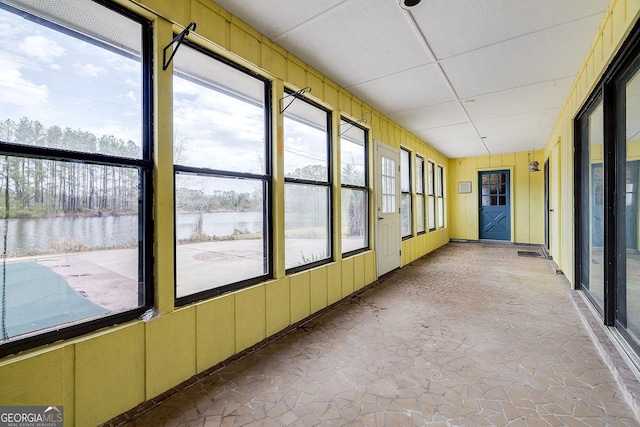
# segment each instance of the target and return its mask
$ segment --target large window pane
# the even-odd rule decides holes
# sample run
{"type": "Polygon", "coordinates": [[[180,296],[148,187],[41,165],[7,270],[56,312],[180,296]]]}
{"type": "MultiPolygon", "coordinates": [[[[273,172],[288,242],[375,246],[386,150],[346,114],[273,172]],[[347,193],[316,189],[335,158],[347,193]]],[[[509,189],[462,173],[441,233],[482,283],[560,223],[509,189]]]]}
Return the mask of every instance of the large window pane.
{"type": "Polygon", "coordinates": [[[151,219],[149,207],[151,167],[148,128],[150,116],[146,87],[150,77],[144,75],[143,39],[151,24],[136,21],[93,2],[71,0],[64,2],[42,0],[38,2],[11,2],[17,9],[0,2],[0,26],[3,30],[0,58],[0,219],[2,261],[0,287],[0,342],[10,348],[38,335],[37,344],[88,331],[84,322],[91,320],[96,328],[137,317],[148,306],[153,296],[145,294],[150,276],[145,269],[150,248],[145,226],[151,219]]]}
{"type": "Polygon", "coordinates": [[[177,285],[176,296],[181,297],[267,274],[267,267],[264,234],[264,211],[265,189],[261,180],[251,179],[235,179],[177,173],[176,178],[176,267],[177,285]]]}
{"type": "Polygon", "coordinates": [[[267,174],[265,144],[264,82],[242,72],[216,59],[188,46],[182,46],[174,59],[174,162],[182,166],[258,174],[267,174]]]}
{"type": "Polygon", "coordinates": [[[367,232],[368,228],[367,219],[367,211],[368,207],[366,190],[343,188],[341,196],[342,206],[342,252],[347,253],[362,248],[367,247],[367,232]]]}
{"type": "Polygon", "coordinates": [[[298,99],[289,105],[284,116],[285,219],[285,269],[293,269],[333,259],[331,243],[331,195],[329,161],[329,116],[328,112],[303,99],[298,99]]]}
{"type": "Polygon", "coordinates": [[[428,224],[429,230],[435,230],[436,226],[436,213],[435,190],[435,165],[432,161],[428,161],[427,166],[427,183],[428,205],[428,224]]]}
{"type": "Polygon", "coordinates": [[[415,230],[419,233],[425,232],[425,196],[422,194],[418,194],[416,197],[416,219],[417,225],[416,223],[417,230],[415,230]]]}
{"type": "Polygon", "coordinates": [[[411,200],[411,193],[401,193],[401,217],[402,237],[407,237],[412,235],[411,216],[412,205],[411,200]]]}
{"type": "Polygon", "coordinates": [[[626,252],[626,283],[619,283],[617,319],[634,340],[640,345],[640,259],[639,218],[640,212],[638,204],[638,186],[640,182],[640,73],[636,73],[627,84],[625,89],[626,111],[626,145],[625,194],[624,213],[626,252]]]}
{"type": "Polygon", "coordinates": [[[176,296],[180,305],[229,290],[256,283],[269,277],[271,268],[266,204],[268,199],[269,168],[265,106],[266,82],[258,77],[233,66],[198,48],[186,45],[181,48],[174,60],[174,148],[176,231],[176,296]]]}
{"type": "Polygon", "coordinates": [[[288,107],[284,115],[285,140],[284,145],[284,172],[287,177],[325,182],[329,181],[328,168],[328,142],[327,113],[320,109],[298,99],[288,107]]]}
{"type": "Polygon", "coordinates": [[[589,217],[590,257],[589,279],[586,285],[598,304],[602,305],[604,300],[604,259],[603,255],[604,237],[604,182],[603,159],[603,112],[601,101],[591,113],[588,118],[588,141],[589,161],[588,165],[590,177],[589,184],[589,205],[590,213],[589,217]]]}
{"type": "Polygon", "coordinates": [[[342,254],[344,254],[368,248],[368,219],[369,211],[368,202],[367,151],[366,147],[367,141],[367,131],[351,122],[342,119],[340,127],[341,191],[342,216],[341,221],[342,254]]]}
{"type": "Polygon", "coordinates": [[[400,168],[401,172],[401,192],[411,192],[411,184],[410,186],[411,178],[410,156],[410,152],[402,148],[400,152],[401,154],[401,164],[400,168]]]}
{"type": "Polygon", "coordinates": [[[142,158],[143,117],[142,110],[142,78],[140,54],[142,50],[141,25],[90,1],[72,1],[72,7],[53,1],[39,2],[42,9],[34,12],[58,15],[52,19],[78,31],[71,31],[52,23],[45,23],[34,18],[24,19],[12,9],[0,3],[0,26],[3,30],[0,63],[0,138],[4,142],[137,158],[142,158]],[[90,19],[94,20],[90,32],[84,23],[90,19]],[[68,15],[73,12],[85,14],[86,21],[78,15],[68,15]],[[79,18],[83,23],[75,24],[79,18]]]}
{"type": "MultiPolygon", "coordinates": [[[[444,179],[444,168],[441,166],[437,166],[437,205],[438,209],[437,220],[439,228],[444,228],[445,224],[445,210],[444,206],[445,202],[444,197],[444,188],[445,184],[444,179]]],[[[506,196],[503,202],[499,200],[499,204],[506,204],[506,196]]]]}
{"type": "Polygon", "coordinates": [[[329,188],[324,186],[306,185],[286,183],[285,188],[285,268],[292,268],[331,258],[329,242],[330,233],[329,222],[329,188]]]}

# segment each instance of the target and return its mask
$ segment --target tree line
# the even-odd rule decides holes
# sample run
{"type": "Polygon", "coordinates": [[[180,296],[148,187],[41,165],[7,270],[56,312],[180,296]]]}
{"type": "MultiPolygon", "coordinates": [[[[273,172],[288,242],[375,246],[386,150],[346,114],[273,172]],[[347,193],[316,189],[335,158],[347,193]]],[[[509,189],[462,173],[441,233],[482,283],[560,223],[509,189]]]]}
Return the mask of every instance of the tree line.
{"type": "MultiPolygon", "coordinates": [[[[111,215],[137,212],[139,184],[138,170],[133,168],[51,160],[5,155],[0,152],[0,211],[6,215],[6,197],[9,203],[8,217],[39,217],[72,214],[95,215],[111,215]]],[[[0,122],[0,141],[4,143],[13,143],[127,157],[139,157],[140,146],[130,140],[128,141],[109,135],[99,137],[92,133],[78,129],[64,128],[57,126],[44,127],[39,121],[24,117],[17,121],[9,119],[0,122]]]]}

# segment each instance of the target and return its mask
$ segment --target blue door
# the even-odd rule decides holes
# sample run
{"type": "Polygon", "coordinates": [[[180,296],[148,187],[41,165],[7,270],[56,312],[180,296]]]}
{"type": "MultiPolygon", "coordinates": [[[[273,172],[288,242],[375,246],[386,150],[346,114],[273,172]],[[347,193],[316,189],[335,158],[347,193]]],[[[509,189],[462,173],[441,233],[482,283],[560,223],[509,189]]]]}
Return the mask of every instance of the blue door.
{"type": "Polygon", "coordinates": [[[479,202],[480,208],[479,222],[480,228],[479,235],[480,239],[503,240],[511,240],[510,199],[510,170],[500,170],[498,171],[488,171],[479,173],[480,198],[479,202]]]}

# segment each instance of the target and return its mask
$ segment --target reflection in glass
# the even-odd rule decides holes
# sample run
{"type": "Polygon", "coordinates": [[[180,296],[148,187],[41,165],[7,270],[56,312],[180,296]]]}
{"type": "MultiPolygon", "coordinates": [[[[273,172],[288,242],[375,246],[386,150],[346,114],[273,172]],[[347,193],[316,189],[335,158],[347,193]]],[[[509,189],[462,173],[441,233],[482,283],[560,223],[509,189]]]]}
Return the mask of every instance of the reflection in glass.
{"type": "Polygon", "coordinates": [[[350,185],[365,186],[366,182],[365,171],[366,152],[365,147],[365,142],[366,132],[362,129],[342,120],[341,125],[340,151],[341,167],[341,183],[350,185]]]}
{"type": "Polygon", "coordinates": [[[407,192],[411,191],[410,178],[411,174],[410,165],[410,152],[403,149],[400,150],[401,156],[401,163],[400,167],[401,173],[401,192],[407,192]]]}
{"type": "Polygon", "coordinates": [[[296,101],[289,106],[284,115],[284,172],[286,177],[326,182],[329,180],[328,169],[328,145],[327,138],[328,132],[326,111],[320,109],[308,103],[296,101]]]}
{"type": "Polygon", "coordinates": [[[638,185],[640,181],[640,77],[637,73],[627,84],[626,89],[626,158],[627,158],[625,175],[625,223],[626,257],[626,283],[618,283],[618,320],[636,342],[640,344],[640,255],[639,234],[638,185]]]}
{"type": "Polygon", "coordinates": [[[10,337],[136,308],[143,296],[139,294],[139,219],[140,177],[137,168],[107,166],[2,156],[0,160],[0,180],[9,184],[8,193],[4,184],[0,196],[0,235],[7,235],[1,246],[5,261],[0,267],[2,279],[0,283],[4,297],[1,341],[10,337]],[[29,173],[29,169],[40,171],[38,175],[29,173]],[[64,187],[59,187],[58,182],[68,182],[64,187]]]}
{"type": "Polygon", "coordinates": [[[342,204],[341,213],[342,211],[342,252],[345,253],[367,247],[368,243],[366,238],[368,225],[367,222],[367,194],[365,190],[346,188],[342,188],[341,198],[342,204]]]}
{"type": "Polygon", "coordinates": [[[288,269],[327,259],[331,257],[329,242],[329,208],[330,204],[328,187],[320,186],[285,183],[285,268],[288,269]]]}
{"type": "Polygon", "coordinates": [[[258,174],[266,174],[266,168],[264,96],[264,86],[263,82],[188,46],[180,48],[174,60],[174,101],[173,105],[174,123],[174,164],[190,167],[258,174]]]}
{"type": "Polygon", "coordinates": [[[412,234],[411,213],[411,193],[401,193],[401,219],[402,237],[410,236],[412,234]]]}
{"type": "Polygon", "coordinates": [[[589,207],[590,211],[589,218],[590,237],[589,252],[590,267],[588,283],[584,283],[598,303],[602,306],[604,299],[604,259],[603,255],[604,235],[603,184],[604,180],[602,163],[603,159],[603,112],[602,103],[600,102],[588,117],[588,131],[589,171],[590,175],[589,186],[589,207]]]}
{"type": "Polygon", "coordinates": [[[416,194],[416,219],[417,223],[416,225],[418,234],[425,231],[425,198],[423,194],[416,194]]]}
{"type": "Polygon", "coordinates": [[[181,297],[267,274],[267,268],[263,230],[264,220],[263,201],[265,197],[265,191],[261,180],[225,178],[177,173],[175,178],[176,184],[176,296],[181,297]]]}

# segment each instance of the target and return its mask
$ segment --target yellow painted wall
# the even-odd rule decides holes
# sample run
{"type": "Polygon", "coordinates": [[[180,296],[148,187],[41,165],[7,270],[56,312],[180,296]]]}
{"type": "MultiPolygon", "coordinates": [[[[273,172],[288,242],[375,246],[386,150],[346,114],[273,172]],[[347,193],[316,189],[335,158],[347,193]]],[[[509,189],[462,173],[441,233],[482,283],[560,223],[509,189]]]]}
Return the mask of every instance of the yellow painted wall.
{"type": "MultiPolygon", "coordinates": [[[[282,117],[276,108],[285,88],[312,87],[311,98],[333,112],[335,136],[341,113],[355,121],[369,116],[370,141],[377,140],[396,148],[402,146],[447,168],[448,159],[425,145],[389,119],[209,0],[116,0],[119,4],[153,21],[154,35],[154,170],[154,305],[159,315],[147,322],[135,321],[0,359],[0,405],[65,405],[65,425],[94,425],[108,420],[186,380],[193,375],[219,363],[371,283],[376,280],[376,265],[374,221],[370,223],[371,249],[343,260],[340,255],[340,235],[334,234],[335,262],[287,277],[284,266],[283,156],[282,117]],[[172,95],[172,71],[161,69],[163,47],[171,42],[174,33],[192,21],[197,21],[197,32],[188,36],[191,41],[228,58],[272,80],[273,86],[273,186],[274,280],[176,309],[174,302],[174,219],[172,95]]],[[[441,230],[414,237],[403,242],[403,265],[449,242],[449,225],[441,230]]],[[[339,170],[334,172],[334,222],[340,219],[339,170]]],[[[339,164],[339,149],[337,140],[333,147],[333,162],[339,164]]],[[[373,183],[373,157],[370,164],[370,179],[373,183]]]]}
{"type": "Polygon", "coordinates": [[[478,173],[482,171],[502,169],[510,171],[511,188],[511,241],[519,243],[544,243],[544,179],[543,172],[529,172],[529,160],[542,160],[544,152],[540,151],[534,151],[455,159],[449,160],[449,182],[448,180],[450,235],[451,239],[478,240],[479,236],[479,192],[478,173]],[[471,181],[472,192],[467,194],[458,194],[458,182],[471,181]]]}
{"type": "Polygon", "coordinates": [[[566,100],[545,148],[545,157],[550,159],[551,176],[551,193],[557,195],[551,221],[557,221],[557,236],[552,236],[551,255],[569,280],[573,283],[575,277],[574,266],[574,213],[573,194],[574,188],[573,145],[574,137],[573,126],[575,117],[586,101],[598,81],[628,35],[640,15],[640,0],[612,0],[607,12],[583,64],[566,100]]]}

